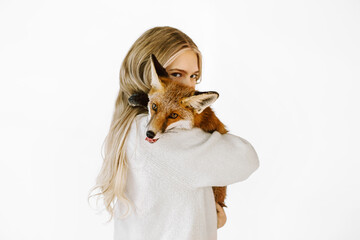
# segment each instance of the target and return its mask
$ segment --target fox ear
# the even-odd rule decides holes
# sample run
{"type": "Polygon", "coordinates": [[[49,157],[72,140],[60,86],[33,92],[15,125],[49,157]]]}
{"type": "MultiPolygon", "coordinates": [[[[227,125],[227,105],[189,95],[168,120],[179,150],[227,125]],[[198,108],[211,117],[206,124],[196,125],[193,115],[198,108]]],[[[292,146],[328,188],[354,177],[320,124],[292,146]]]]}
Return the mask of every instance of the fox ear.
{"type": "Polygon", "coordinates": [[[166,77],[168,78],[169,76],[165,69],[163,68],[156,58],[154,54],[151,54],[150,58],[151,66],[151,86],[159,90],[163,89],[162,81],[158,78],[161,77],[166,77]]]}
{"type": "Polygon", "coordinates": [[[219,96],[219,94],[218,93],[213,91],[205,92],[199,92],[197,90],[193,96],[182,99],[181,102],[183,104],[194,109],[196,113],[200,114],[204,109],[208,107],[213,103],[216,101],[219,96]]]}
{"type": "Polygon", "coordinates": [[[128,102],[130,106],[135,107],[142,107],[146,109],[147,109],[147,105],[149,101],[148,95],[145,93],[135,93],[128,98],[128,102]]]}

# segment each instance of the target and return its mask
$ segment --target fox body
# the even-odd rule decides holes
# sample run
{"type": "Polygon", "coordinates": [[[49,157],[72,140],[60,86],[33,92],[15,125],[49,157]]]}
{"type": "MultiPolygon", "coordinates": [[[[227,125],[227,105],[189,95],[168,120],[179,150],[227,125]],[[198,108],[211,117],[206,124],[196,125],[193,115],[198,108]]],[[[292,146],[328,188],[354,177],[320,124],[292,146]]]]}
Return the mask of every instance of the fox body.
{"type": "MultiPolygon", "coordinates": [[[[223,135],[228,132],[222,122],[218,119],[213,111],[209,106],[218,98],[219,94],[215,92],[203,92],[195,91],[193,88],[170,79],[167,73],[157,60],[154,55],[151,55],[152,86],[146,98],[143,94],[134,94],[129,99],[129,103],[133,106],[147,106],[149,113],[150,119],[147,126],[146,140],[153,144],[165,133],[172,129],[180,128],[185,129],[190,129],[194,127],[198,127],[209,133],[217,131],[223,135]]],[[[222,207],[226,206],[224,202],[226,195],[226,186],[222,187],[212,187],[214,192],[215,200],[222,207]]]]}

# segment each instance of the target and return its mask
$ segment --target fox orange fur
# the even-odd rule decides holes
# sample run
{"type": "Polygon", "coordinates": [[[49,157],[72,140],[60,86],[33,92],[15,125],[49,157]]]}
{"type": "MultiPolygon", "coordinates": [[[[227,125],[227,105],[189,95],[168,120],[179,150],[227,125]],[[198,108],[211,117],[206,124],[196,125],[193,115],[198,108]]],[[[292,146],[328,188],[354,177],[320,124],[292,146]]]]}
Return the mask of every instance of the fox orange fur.
{"type": "MultiPolygon", "coordinates": [[[[215,131],[224,134],[228,132],[222,122],[218,119],[213,111],[209,106],[218,98],[219,94],[216,92],[202,92],[196,91],[192,88],[170,79],[166,71],[157,60],[155,56],[151,54],[152,87],[147,96],[143,94],[134,94],[129,99],[129,103],[133,106],[147,106],[151,118],[148,124],[146,135],[146,140],[154,144],[161,135],[174,128],[182,128],[189,129],[193,127],[197,127],[211,133],[215,131]]],[[[220,187],[212,187],[214,192],[215,200],[221,207],[227,207],[224,202],[226,195],[226,186],[220,187]]]]}

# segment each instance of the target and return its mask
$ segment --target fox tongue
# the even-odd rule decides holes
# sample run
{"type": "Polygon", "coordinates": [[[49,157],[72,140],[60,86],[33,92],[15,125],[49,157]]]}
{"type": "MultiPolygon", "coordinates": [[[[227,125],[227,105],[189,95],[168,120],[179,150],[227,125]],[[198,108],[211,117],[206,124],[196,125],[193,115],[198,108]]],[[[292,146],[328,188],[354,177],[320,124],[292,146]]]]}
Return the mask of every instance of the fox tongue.
{"type": "Polygon", "coordinates": [[[154,143],[159,139],[152,139],[147,137],[144,139],[150,143],[154,143]]]}

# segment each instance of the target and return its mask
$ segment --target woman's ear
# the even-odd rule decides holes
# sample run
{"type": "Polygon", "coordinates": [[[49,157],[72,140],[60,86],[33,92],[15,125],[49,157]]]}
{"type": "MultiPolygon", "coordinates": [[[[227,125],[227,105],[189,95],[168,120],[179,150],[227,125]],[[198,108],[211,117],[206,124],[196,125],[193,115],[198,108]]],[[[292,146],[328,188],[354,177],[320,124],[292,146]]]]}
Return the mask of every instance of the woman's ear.
{"type": "Polygon", "coordinates": [[[196,91],[195,94],[195,95],[188,97],[182,99],[181,102],[183,104],[186,106],[194,109],[196,113],[200,114],[204,109],[208,107],[213,103],[216,101],[219,96],[219,94],[218,93],[213,91],[205,92],[200,92],[196,91]]]}

